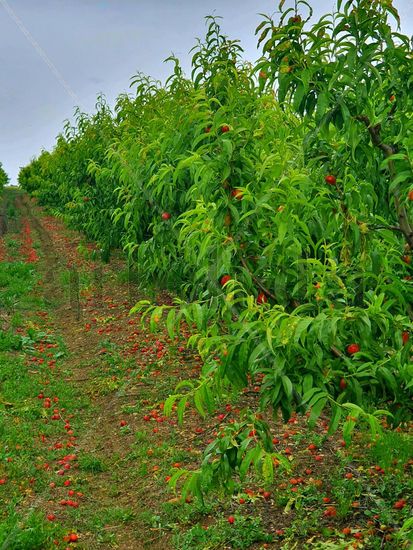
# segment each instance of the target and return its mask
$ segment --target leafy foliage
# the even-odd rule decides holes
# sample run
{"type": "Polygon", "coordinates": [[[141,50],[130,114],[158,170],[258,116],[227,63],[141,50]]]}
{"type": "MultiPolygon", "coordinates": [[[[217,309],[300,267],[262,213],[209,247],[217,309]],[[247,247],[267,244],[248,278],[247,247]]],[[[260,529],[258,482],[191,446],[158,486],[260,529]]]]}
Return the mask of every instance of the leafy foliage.
{"type": "Polygon", "coordinates": [[[0,190],[6,185],[9,183],[9,177],[5,171],[3,167],[1,161],[0,163],[0,190]]]}
{"type": "MultiPolygon", "coordinates": [[[[175,403],[181,421],[187,400],[192,399],[201,415],[213,408],[216,396],[230,388],[240,389],[252,381],[260,383],[262,407],[281,411],[286,419],[295,411],[310,411],[310,425],[327,409],[331,416],[330,431],[334,431],[350,410],[344,428],[346,439],[360,418],[377,434],[380,414],[390,414],[395,425],[411,416],[413,366],[411,360],[413,210],[412,129],[412,51],[409,39],[390,27],[389,16],[398,21],[398,14],[389,1],[353,0],[338,3],[338,11],[312,23],[310,5],[299,0],[293,10],[280,3],[278,23],[265,16],[257,31],[263,55],[254,67],[242,60],[240,44],[222,35],[217,19],[209,18],[206,39],[194,48],[192,78],[185,78],[176,57],[170,58],[175,70],[164,86],[138,73],[131,81],[135,94],[119,96],[113,114],[102,98],[98,99],[96,115],[88,116],[78,111],[74,128],[68,122],[52,153],[44,152],[20,173],[20,185],[89,236],[99,241],[107,257],[111,248],[120,244],[137,267],[141,283],[173,289],[179,297],[175,307],[139,303],[134,311],[145,311],[154,330],[163,318],[172,337],[186,322],[195,332],[190,343],[197,347],[205,363],[200,381],[182,384],[164,406],[168,413],[175,403]]],[[[206,454],[203,478],[189,477],[190,491],[201,493],[205,479],[222,480],[225,464],[239,473],[248,455],[240,431],[229,436],[226,446],[211,447],[206,454]]],[[[258,438],[257,469],[271,450],[265,446],[265,429],[258,438]]]]}

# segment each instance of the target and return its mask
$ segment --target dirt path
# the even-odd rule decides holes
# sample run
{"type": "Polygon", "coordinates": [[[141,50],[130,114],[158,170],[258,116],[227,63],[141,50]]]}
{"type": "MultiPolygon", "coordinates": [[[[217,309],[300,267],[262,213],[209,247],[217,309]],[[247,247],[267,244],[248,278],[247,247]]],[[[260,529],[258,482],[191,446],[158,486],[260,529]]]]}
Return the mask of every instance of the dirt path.
{"type": "MultiPolygon", "coordinates": [[[[84,400],[90,402],[87,407],[79,411],[76,450],[78,457],[86,456],[90,463],[82,474],[82,486],[89,486],[90,492],[80,505],[75,527],[80,535],[80,548],[117,548],[127,550],[138,548],[169,548],[168,535],[145,525],[140,516],[158,503],[160,494],[157,477],[137,475],[142,465],[138,457],[134,458],[136,443],[135,432],[146,432],[148,423],[142,420],[140,401],[155,402],[159,398],[153,384],[148,385],[138,380],[141,366],[134,361],[135,372],[122,372],[121,361],[143,338],[148,345],[156,345],[157,337],[140,332],[139,320],[127,317],[130,306],[130,284],[117,282],[117,273],[121,265],[105,266],[102,272],[105,282],[105,288],[92,283],[83,294],[81,288],[69,291],[79,293],[80,320],[69,295],[64,296],[62,278],[69,264],[73,264],[80,279],[94,273],[101,266],[81,258],[63,226],[51,218],[41,217],[27,197],[19,195],[16,202],[21,217],[28,221],[35,239],[40,243],[40,260],[38,267],[43,276],[42,294],[53,308],[54,330],[64,340],[68,353],[68,358],[61,367],[65,381],[72,386],[80,402],[84,400]],[[95,532],[91,532],[90,525],[85,518],[96,517],[95,532]],[[107,345],[102,347],[102,339],[107,345]]],[[[43,504],[40,496],[36,505],[41,508],[51,496],[45,493],[43,504]]],[[[145,447],[149,447],[145,437],[145,447]]]]}

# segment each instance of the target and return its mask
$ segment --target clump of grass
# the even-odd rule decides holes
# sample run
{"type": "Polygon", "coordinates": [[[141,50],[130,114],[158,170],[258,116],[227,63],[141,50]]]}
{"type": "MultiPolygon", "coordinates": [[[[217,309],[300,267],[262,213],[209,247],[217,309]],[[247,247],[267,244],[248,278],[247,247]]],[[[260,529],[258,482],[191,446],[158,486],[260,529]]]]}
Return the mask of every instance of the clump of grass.
{"type": "Polygon", "coordinates": [[[218,520],[213,526],[205,527],[197,524],[184,533],[180,533],[174,536],[173,541],[174,547],[183,550],[199,550],[207,548],[214,549],[222,549],[231,543],[231,548],[238,549],[247,549],[253,544],[259,542],[272,542],[273,537],[265,532],[260,519],[240,516],[236,516],[234,525],[230,525],[225,519],[218,520]]]}
{"type": "Polygon", "coordinates": [[[103,461],[94,455],[90,454],[83,454],[79,459],[79,467],[81,470],[93,473],[99,473],[103,472],[107,470],[107,468],[103,461]]]}

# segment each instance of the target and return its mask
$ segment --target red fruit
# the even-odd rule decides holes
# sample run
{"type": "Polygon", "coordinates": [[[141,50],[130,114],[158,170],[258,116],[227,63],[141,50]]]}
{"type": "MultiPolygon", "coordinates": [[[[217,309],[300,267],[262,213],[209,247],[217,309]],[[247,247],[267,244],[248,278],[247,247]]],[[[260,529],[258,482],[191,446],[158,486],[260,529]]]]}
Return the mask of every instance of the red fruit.
{"type": "Polygon", "coordinates": [[[268,500],[271,496],[271,492],[267,491],[264,491],[263,494],[264,499],[268,500]]]}
{"type": "Polygon", "coordinates": [[[395,503],[393,507],[396,509],[402,509],[406,505],[406,501],[405,499],[401,499],[395,503]]]}
{"type": "Polygon", "coordinates": [[[408,331],[404,331],[402,334],[402,341],[405,346],[408,343],[409,339],[409,333],[408,331]]]}
{"type": "Polygon", "coordinates": [[[343,378],[341,378],[339,385],[340,388],[343,392],[347,387],[347,383],[345,379],[343,378]]]}
{"type": "Polygon", "coordinates": [[[316,455],[315,458],[316,461],[322,461],[323,459],[323,455],[316,455]]]}
{"type": "Polygon", "coordinates": [[[268,302],[268,299],[264,292],[257,295],[257,303],[259,304],[263,304],[268,302]]]}
{"type": "Polygon", "coordinates": [[[230,131],[230,127],[227,125],[223,125],[221,128],[221,132],[224,133],[226,133],[230,131]]]}
{"type": "Polygon", "coordinates": [[[63,484],[65,486],[69,486],[71,485],[71,481],[69,480],[65,480],[63,484]]]}
{"type": "Polygon", "coordinates": [[[395,96],[396,95],[392,95],[389,97],[389,101],[392,102],[396,99],[395,96]]]}
{"type": "Polygon", "coordinates": [[[408,200],[413,201],[413,190],[410,190],[408,194],[408,200]]]}
{"type": "Polygon", "coordinates": [[[4,485],[6,483],[6,479],[5,478],[1,478],[3,479],[0,479],[0,485],[4,485]]]}
{"type": "Polygon", "coordinates": [[[345,535],[350,535],[351,533],[351,528],[347,527],[346,527],[342,529],[342,533],[345,535]]]}
{"type": "Polygon", "coordinates": [[[306,476],[307,475],[311,475],[312,474],[312,470],[309,468],[308,467],[305,471],[306,476]]]}
{"type": "Polygon", "coordinates": [[[77,534],[73,534],[73,533],[69,535],[69,542],[77,542],[79,537],[78,536],[77,534]]]}
{"type": "Polygon", "coordinates": [[[354,343],[347,346],[347,353],[350,355],[352,355],[359,352],[360,351],[360,347],[358,344],[354,343]]]}
{"type": "Polygon", "coordinates": [[[146,421],[150,421],[151,417],[148,415],[144,415],[143,420],[146,421]]]}
{"type": "Polygon", "coordinates": [[[353,478],[353,474],[351,472],[347,472],[349,473],[346,473],[344,477],[347,479],[351,479],[353,478]]]}
{"type": "Polygon", "coordinates": [[[307,448],[309,449],[307,450],[313,451],[317,449],[317,446],[314,444],[310,444],[307,448]]]}
{"type": "Polygon", "coordinates": [[[243,191],[239,189],[233,189],[231,192],[231,196],[237,199],[237,200],[241,200],[243,197],[243,191]]]}
{"type": "Polygon", "coordinates": [[[333,175],[328,175],[326,176],[325,177],[325,182],[330,185],[335,185],[337,180],[336,181],[336,177],[333,175]]]}
{"type": "Polygon", "coordinates": [[[120,422],[120,426],[122,427],[127,426],[127,421],[125,420],[121,420],[120,422]]]}
{"type": "Polygon", "coordinates": [[[239,504],[244,504],[246,502],[244,498],[240,497],[242,498],[239,498],[239,504]]]}
{"type": "Polygon", "coordinates": [[[171,218],[171,214],[167,212],[162,213],[162,216],[161,216],[163,220],[169,220],[171,218]]]}
{"type": "Polygon", "coordinates": [[[234,524],[235,520],[234,516],[229,516],[228,519],[228,521],[230,524],[234,524]]]}
{"type": "Polygon", "coordinates": [[[47,518],[50,521],[54,521],[56,518],[57,517],[53,514],[49,514],[48,513],[47,518]]]}
{"type": "Polygon", "coordinates": [[[322,499],[324,503],[328,503],[332,500],[328,497],[323,497],[323,499],[322,499]]]}
{"type": "Polygon", "coordinates": [[[225,275],[221,277],[220,282],[221,286],[223,286],[229,281],[232,279],[230,275],[225,275]]]}

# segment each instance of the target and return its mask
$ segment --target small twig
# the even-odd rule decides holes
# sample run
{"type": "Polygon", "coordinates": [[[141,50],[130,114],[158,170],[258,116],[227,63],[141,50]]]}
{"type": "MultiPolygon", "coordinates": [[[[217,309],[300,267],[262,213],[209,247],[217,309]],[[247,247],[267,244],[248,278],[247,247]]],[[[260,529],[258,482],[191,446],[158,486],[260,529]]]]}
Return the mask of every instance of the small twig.
{"type": "Polygon", "coordinates": [[[330,348],[332,352],[336,357],[343,358],[345,357],[343,353],[336,347],[335,346],[331,346],[331,348],[330,348]]]}
{"type": "Polygon", "coordinates": [[[269,297],[276,301],[277,299],[275,295],[264,286],[261,282],[251,271],[246,263],[246,261],[241,256],[241,262],[244,267],[248,272],[251,277],[258,287],[269,297]]]}
{"type": "Polygon", "coordinates": [[[379,124],[372,126],[369,118],[365,115],[357,115],[356,119],[364,123],[369,132],[373,145],[379,148],[385,153],[386,157],[393,155],[395,151],[393,147],[382,142],[380,135],[381,125],[379,124]]]}
{"type": "Polygon", "coordinates": [[[369,229],[377,230],[381,229],[388,230],[403,232],[402,228],[400,226],[392,225],[368,225],[369,229]]]}

